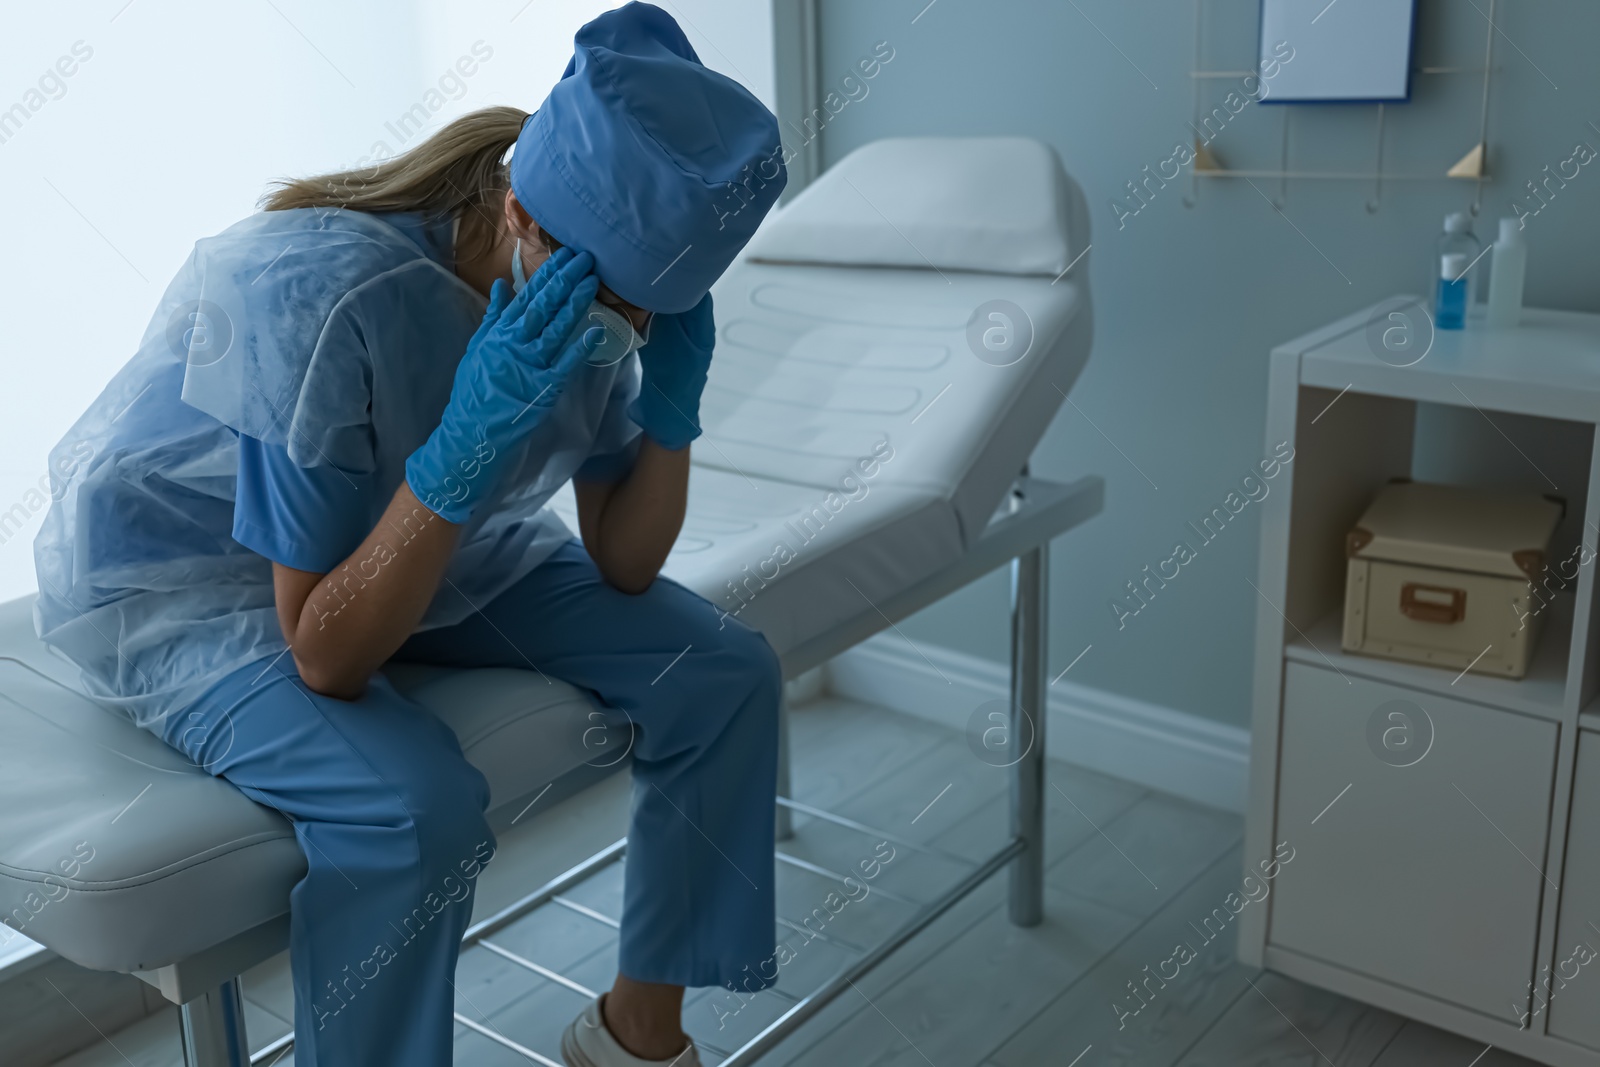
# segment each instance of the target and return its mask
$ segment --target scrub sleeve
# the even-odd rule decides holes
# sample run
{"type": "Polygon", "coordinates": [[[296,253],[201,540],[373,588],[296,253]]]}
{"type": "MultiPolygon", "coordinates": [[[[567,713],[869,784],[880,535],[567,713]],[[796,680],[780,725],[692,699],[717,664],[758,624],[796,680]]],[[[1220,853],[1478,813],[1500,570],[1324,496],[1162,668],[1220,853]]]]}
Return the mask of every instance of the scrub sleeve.
{"type": "Polygon", "coordinates": [[[286,449],[240,434],[233,540],[272,561],[297,570],[326,574],[343,562],[360,544],[373,527],[374,492],[371,475],[343,471],[330,465],[302,467],[289,458],[286,449]]]}
{"type": "Polygon", "coordinates": [[[590,453],[572,477],[574,481],[614,483],[626,477],[635,463],[643,438],[641,428],[627,415],[627,409],[636,395],[635,374],[618,374],[609,392],[590,453]]]}

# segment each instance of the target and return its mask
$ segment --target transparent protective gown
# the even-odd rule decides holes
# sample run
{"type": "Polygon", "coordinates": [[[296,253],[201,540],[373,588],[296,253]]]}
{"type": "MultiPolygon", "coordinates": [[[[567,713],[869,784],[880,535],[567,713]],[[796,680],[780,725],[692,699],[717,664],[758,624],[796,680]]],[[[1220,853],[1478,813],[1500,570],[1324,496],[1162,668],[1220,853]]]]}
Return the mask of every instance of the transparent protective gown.
{"type": "MultiPolygon", "coordinates": [[[[40,589],[35,621],[40,637],[80,668],[85,689],[145,726],[182,709],[228,673],[286,651],[274,606],[271,563],[231,539],[240,434],[285,447],[291,460],[304,467],[333,466],[351,483],[350,503],[371,530],[403,479],[405,460],[436,427],[465,347],[487,302],[452,273],[450,223],[426,225],[416,216],[307,209],[259,213],[202,242],[168,288],[135,354],[50,454],[54,502],[34,545],[40,589]]],[[[623,415],[640,382],[636,354],[608,366],[580,364],[552,414],[525,442],[494,497],[468,527],[421,629],[456,624],[532,570],[572,534],[544,505],[589,456],[624,454],[637,446],[638,429],[623,415]]],[[[335,576],[353,596],[378,563],[354,561],[335,576]]]]}

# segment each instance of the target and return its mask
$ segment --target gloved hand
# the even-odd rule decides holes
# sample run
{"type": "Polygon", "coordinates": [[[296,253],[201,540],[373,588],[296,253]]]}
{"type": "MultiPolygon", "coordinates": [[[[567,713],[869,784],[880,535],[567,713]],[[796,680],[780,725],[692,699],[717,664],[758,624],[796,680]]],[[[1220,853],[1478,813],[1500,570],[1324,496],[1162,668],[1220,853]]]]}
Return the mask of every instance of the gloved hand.
{"type": "Polygon", "coordinates": [[[638,351],[642,374],[640,394],[628,407],[628,415],[650,438],[671,451],[687,447],[701,432],[698,419],[699,405],[711,361],[715,337],[712,298],[709,293],[693,309],[679,314],[656,314],[650,327],[650,340],[638,351]]]}
{"type": "Polygon", "coordinates": [[[504,280],[494,281],[486,314],[458,366],[449,401],[432,436],[407,459],[406,483],[424,505],[451,523],[464,524],[496,487],[501,470],[523,440],[550,414],[574,368],[593,352],[603,331],[595,328],[577,332],[598,289],[591,255],[561,248],[541,266],[527,285],[516,295],[504,280]]]}

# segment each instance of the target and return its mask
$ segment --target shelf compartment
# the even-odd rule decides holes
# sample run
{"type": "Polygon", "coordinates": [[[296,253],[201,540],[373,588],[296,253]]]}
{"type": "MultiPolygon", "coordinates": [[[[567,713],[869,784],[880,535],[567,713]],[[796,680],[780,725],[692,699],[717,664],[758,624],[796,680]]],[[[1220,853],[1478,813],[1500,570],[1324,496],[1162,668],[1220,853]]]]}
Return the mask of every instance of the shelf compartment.
{"type": "Polygon", "coordinates": [[[1586,730],[1579,733],[1571,810],[1556,939],[1557,957],[1550,971],[1541,970],[1535,980],[1537,993],[1531,1010],[1548,1010],[1548,1032],[1594,1050],[1600,1050],[1600,985],[1572,969],[1576,945],[1591,946],[1596,940],[1594,902],[1600,889],[1600,735],[1586,730]]]}
{"type": "Polygon", "coordinates": [[[1533,973],[1544,875],[1538,864],[1546,853],[1559,728],[1556,723],[1440,696],[1417,695],[1428,716],[1427,747],[1393,763],[1373,747],[1373,722],[1405,689],[1365,678],[1343,679],[1328,667],[1291,663],[1286,669],[1275,840],[1295,849],[1273,884],[1269,942],[1470,1009],[1516,1027],[1533,973]]]}

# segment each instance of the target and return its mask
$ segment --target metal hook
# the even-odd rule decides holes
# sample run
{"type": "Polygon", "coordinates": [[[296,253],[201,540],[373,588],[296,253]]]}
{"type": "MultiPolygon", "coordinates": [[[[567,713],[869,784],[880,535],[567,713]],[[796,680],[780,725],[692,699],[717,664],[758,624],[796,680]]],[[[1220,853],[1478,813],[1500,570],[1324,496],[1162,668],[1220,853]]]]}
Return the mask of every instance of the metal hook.
{"type": "Polygon", "coordinates": [[[1376,214],[1381,204],[1383,175],[1384,136],[1386,112],[1384,103],[1378,103],[1377,108],[1377,139],[1373,197],[1366,202],[1366,209],[1369,214],[1376,214]]]}

